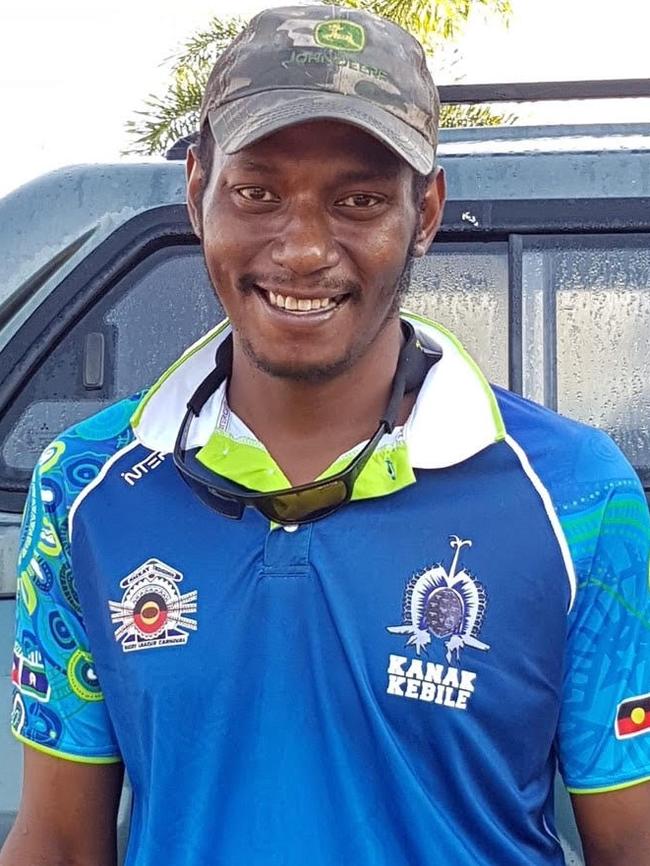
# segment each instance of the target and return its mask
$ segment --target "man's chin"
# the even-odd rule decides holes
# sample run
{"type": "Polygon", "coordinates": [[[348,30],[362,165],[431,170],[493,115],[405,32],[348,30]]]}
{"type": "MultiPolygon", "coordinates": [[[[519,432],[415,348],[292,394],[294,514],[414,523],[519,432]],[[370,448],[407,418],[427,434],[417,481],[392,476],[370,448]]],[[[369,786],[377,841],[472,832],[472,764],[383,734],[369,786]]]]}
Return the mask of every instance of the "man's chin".
{"type": "Polygon", "coordinates": [[[352,353],[348,353],[334,362],[330,359],[319,362],[311,362],[303,360],[271,358],[260,354],[249,344],[245,343],[243,347],[248,357],[258,370],[274,378],[291,382],[307,384],[322,384],[331,381],[346,372],[353,364],[355,359],[352,353]]]}

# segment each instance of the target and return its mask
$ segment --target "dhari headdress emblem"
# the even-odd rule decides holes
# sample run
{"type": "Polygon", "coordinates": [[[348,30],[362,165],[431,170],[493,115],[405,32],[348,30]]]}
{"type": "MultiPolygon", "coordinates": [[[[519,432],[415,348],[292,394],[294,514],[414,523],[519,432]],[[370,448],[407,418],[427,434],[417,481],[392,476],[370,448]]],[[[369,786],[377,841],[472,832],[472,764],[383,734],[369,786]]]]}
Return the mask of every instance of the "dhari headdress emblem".
{"type": "Polygon", "coordinates": [[[483,586],[464,569],[457,571],[462,547],[473,545],[470,540],[462,540],[456,535],[450,537],[450,545],[455,551],[449,572],[440,564],[428,568],[410,580],[405,591],[403,609],[403,625],[388,627],[389,633],[409,635],[406,646],[414,646],[418,655],[429,646],[433,636],[444,641],[447,662],[451,663],[455,653],[458,662],[461,650],[467,647],[483,651],[489,650],[489,645],[478,639],[486,607],[486,594],[483,586]]]}

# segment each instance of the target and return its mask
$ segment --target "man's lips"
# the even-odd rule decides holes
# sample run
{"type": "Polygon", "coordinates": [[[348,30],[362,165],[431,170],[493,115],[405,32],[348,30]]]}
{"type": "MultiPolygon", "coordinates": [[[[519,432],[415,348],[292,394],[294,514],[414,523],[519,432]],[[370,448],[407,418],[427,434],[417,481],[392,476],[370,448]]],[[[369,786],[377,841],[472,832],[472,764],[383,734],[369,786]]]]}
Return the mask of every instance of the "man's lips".
{"type": "Polygon", "coordinates": [[[333,311],[350,297],[350,293],[323,294],[318,296],[299,294],[281,293],[256,284],[255,288],[269,306],[282,311],[298,315],[312,315],[320,313],[333,311]]]}

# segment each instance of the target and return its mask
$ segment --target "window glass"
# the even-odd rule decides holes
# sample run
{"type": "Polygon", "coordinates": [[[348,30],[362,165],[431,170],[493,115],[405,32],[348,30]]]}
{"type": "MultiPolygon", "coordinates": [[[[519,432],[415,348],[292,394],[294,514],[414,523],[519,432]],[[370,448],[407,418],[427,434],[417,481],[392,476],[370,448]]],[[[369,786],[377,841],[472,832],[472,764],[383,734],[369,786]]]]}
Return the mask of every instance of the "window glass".
{"type": "Polygon", "coordinates": [[[166,253],[162,260],[145,262],[131,277],[129,287],[104,315],[104,321],[115,330],[115,389],[120,396],[133,393],[151,383],[193,343],[217,323],[224,315],[210,284],[199,248],[184,248],[182,252],[166,253]]]}
{"type": "Polygon", "coordinates": [[[3,477],[15,482],[28,479],[37,458],[47,443],[64,429],[100,410],[108,404],[148,386],[191,344],[224,316],[214,295],[198,247],[175,246],[160,250],[145,259],[110,289],[52,351],[8,413],[1,426],[3,440],[0,469],[3,477]],[[85,340],[89,334],[102,334],[104,339],[103,386],[95,391],[84,387],[83,372],[87,349],[85,340]]]}
{"type": "Polygon", "coordinates": [[[415,261],[410,289],[405,297],[404,306],[443,325],[457,335],[491,381],[507,387],[508,383],[508,271],[507,244],[494,243],[435,243],[429,255],[415,261]]]}
{"type": "Polygon", "coordinates": [[[534,239],[528,242],[523,264],[524,314],[524,386],[526,395],[557,408],[562,413],[602,428],[611,434],[638,470],[647,484],[650,480],[650,236],[637,236],[596,238],[534,239]]]}

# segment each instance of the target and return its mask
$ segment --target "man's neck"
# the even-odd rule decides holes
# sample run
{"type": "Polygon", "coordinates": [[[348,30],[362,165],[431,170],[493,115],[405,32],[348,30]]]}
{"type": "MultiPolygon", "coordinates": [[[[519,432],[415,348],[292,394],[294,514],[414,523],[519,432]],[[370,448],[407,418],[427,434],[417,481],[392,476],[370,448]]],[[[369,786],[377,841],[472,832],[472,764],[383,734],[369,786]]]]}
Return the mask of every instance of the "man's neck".
{"type": "MultiPolygon", "coordinates": [[[[386,327],[363,356],[348,370],[334,379],[321,383],[303,382],[275,377],[258,369],[238,344],[235,336],[232,373],[229,384],[228,397],[231,409],[251,429],[273,457],[293,485],[315,480],[340,455],[373,434],[388,403],[402,339],[398,321],[386,327]]],[[[399,421],[403,422],[413,404],[413,398],[404,401],[399,421]]]]}

